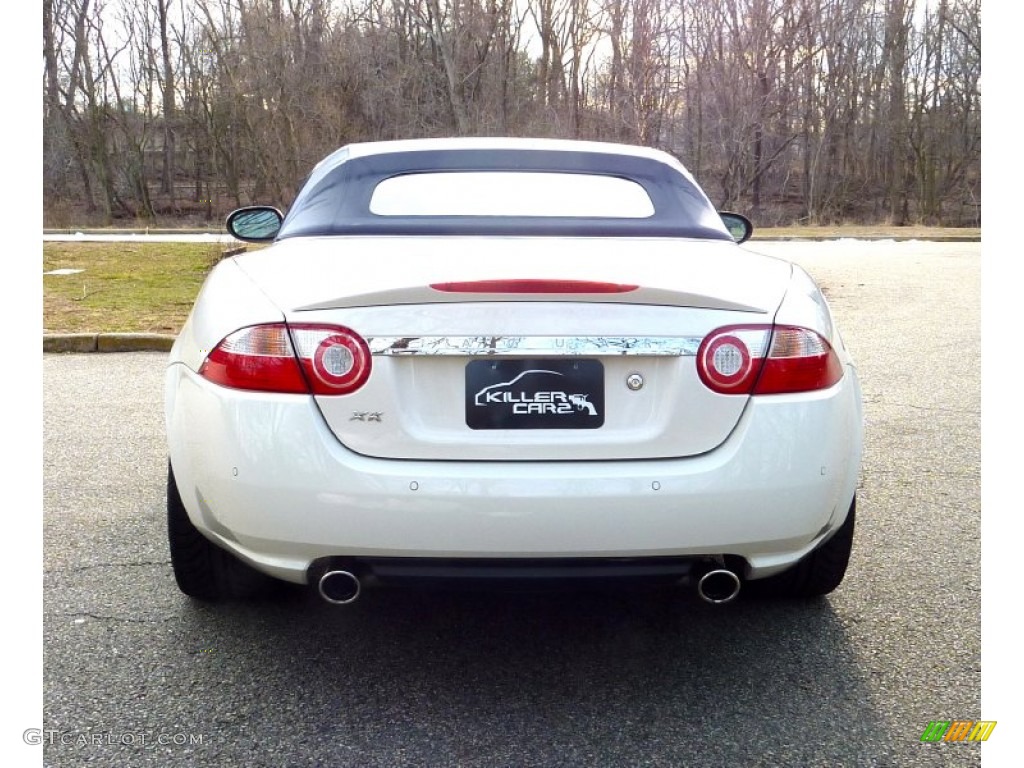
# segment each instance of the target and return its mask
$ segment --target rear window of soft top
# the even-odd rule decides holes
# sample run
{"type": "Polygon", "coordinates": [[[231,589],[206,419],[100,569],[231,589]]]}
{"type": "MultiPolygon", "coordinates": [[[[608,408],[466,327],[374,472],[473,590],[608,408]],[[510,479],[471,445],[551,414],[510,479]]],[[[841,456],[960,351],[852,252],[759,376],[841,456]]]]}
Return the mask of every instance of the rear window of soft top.
{"type": "Polygon", "coordinates": [[[369,207],[371,213],[380,216],[420,216],[589,217],[638,219],[651,217],[655,210],[650,197],[641,185],[631,180],[616,176],[578,173],[499,171],[459,171],[402,174],[383,179],[374,188],[369,207]]]}

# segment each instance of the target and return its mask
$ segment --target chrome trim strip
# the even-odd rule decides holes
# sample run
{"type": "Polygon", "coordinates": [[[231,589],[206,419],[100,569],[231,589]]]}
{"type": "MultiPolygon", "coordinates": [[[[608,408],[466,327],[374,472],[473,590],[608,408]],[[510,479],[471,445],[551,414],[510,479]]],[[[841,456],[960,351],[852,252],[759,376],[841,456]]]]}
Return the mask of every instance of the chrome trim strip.
{"type": "Polygon", "coordinates": [[[592,336],[435,336],[412,337],[379,336],[366,339],[373,356],[402,356],[425,355],[448,356],[548,356],[557,355],[580,356],[669,356],[684,357],[695,356],[703,337],[687,336],[630,337],[592,336]]]}

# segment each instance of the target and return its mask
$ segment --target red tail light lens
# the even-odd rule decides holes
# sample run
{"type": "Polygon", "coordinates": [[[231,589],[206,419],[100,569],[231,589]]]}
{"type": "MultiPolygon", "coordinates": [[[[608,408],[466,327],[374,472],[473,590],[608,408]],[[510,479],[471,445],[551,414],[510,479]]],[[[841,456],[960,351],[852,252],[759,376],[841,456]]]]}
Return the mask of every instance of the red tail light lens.
{"type": "Polygon", "coordinates": [[[842,366],[835,351],[827,341],[815,332],[798,327],[777,326],[774,331],[768,358],[754,390],[754,394],[778,394],[811,391],[828,388],[840,380],[843,374],[842,366]]]}
{"type": "Polygon", "coordinates": [[[308,394],[309,388],[298,365],[285,324],[274,324],[244,328],[229,335],[212,350],[198,372],[208,380],[226,387],[246,390],[308,394]]]}
{"type": "Polygon", "coordinates": [[[778,394],[811,391],[830,387],[842,378],[842,366],[835,352],[827,341],[815,332],[797,327],[760,325],[723,327],[709,334],[700,345],[697,355],[697,369],[702,382],[711,390],[721,394],[778,394]]]}
{"type": "Polygon", "coordinates": [[[467,293],[544,294],[554,293],[561,294],[610,294],[631,292],[637,290],[638,285],[573,280],[522,279],[511,279],[507,280],[490,280],[440,283],[430,284],[432,289],[444,292],[467,293]]]}
{"type": "Polygon", "coordinates": [[[200,369],[200,375],[220,385],[243,390],[324,395],[348,394],[360,388],[370,375],[371,357],[366,341],[352,330],[343,327],[300,324],[291,326],[281,323],[244,328],[229,335],[210,353],[200,369]]]}

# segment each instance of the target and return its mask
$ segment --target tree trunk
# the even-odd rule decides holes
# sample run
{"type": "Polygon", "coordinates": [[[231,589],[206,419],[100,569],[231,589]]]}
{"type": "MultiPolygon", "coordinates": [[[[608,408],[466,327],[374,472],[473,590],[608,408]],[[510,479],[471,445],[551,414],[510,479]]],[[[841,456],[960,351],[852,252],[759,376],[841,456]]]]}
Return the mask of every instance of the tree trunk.
{"type": "Polygon", "coordinates": [[[157,7],[163,71],[163,113],[162,118],[164,143],[162,157],[161,191],[170,196],[170,207],[176,211],[175,188],[175,136],[173,123],[175,118],[175,86],[171,58],[171,50],[168,29],[168,7],[171,0],[158,0],[157,7]]]}

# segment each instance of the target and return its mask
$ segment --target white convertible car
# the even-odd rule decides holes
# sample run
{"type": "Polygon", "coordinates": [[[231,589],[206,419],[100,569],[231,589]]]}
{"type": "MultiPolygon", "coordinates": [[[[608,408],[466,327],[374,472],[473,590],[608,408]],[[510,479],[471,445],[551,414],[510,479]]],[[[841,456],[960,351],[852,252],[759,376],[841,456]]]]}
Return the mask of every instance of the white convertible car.
{"type": "Polygon", "coordinates": [[[715,603],[731,601],[747,583],[755,591],[803,598],[829,593],[842,581],[851,551],[862,444],[862,411],[857,372],[818,287],[800,267],[738,247],[752,232],[744,216],[717,212],[686,169],[666,153],[639,147],[553,140],[455,139],[353,144],[317,164],[286,215],[266,205],[239,209],[226,222],[234,237],[272,245],[224,260],[211,272],[172,351],[166,375],[169,539],[173,568],[180,590],[202,600],[245,595],[270,577],[309,586],[333,604],[353,602],[370,583],[427,584],[468,579],[489,583],[577,583],[594,578],[679,583],[715,603]]]}

